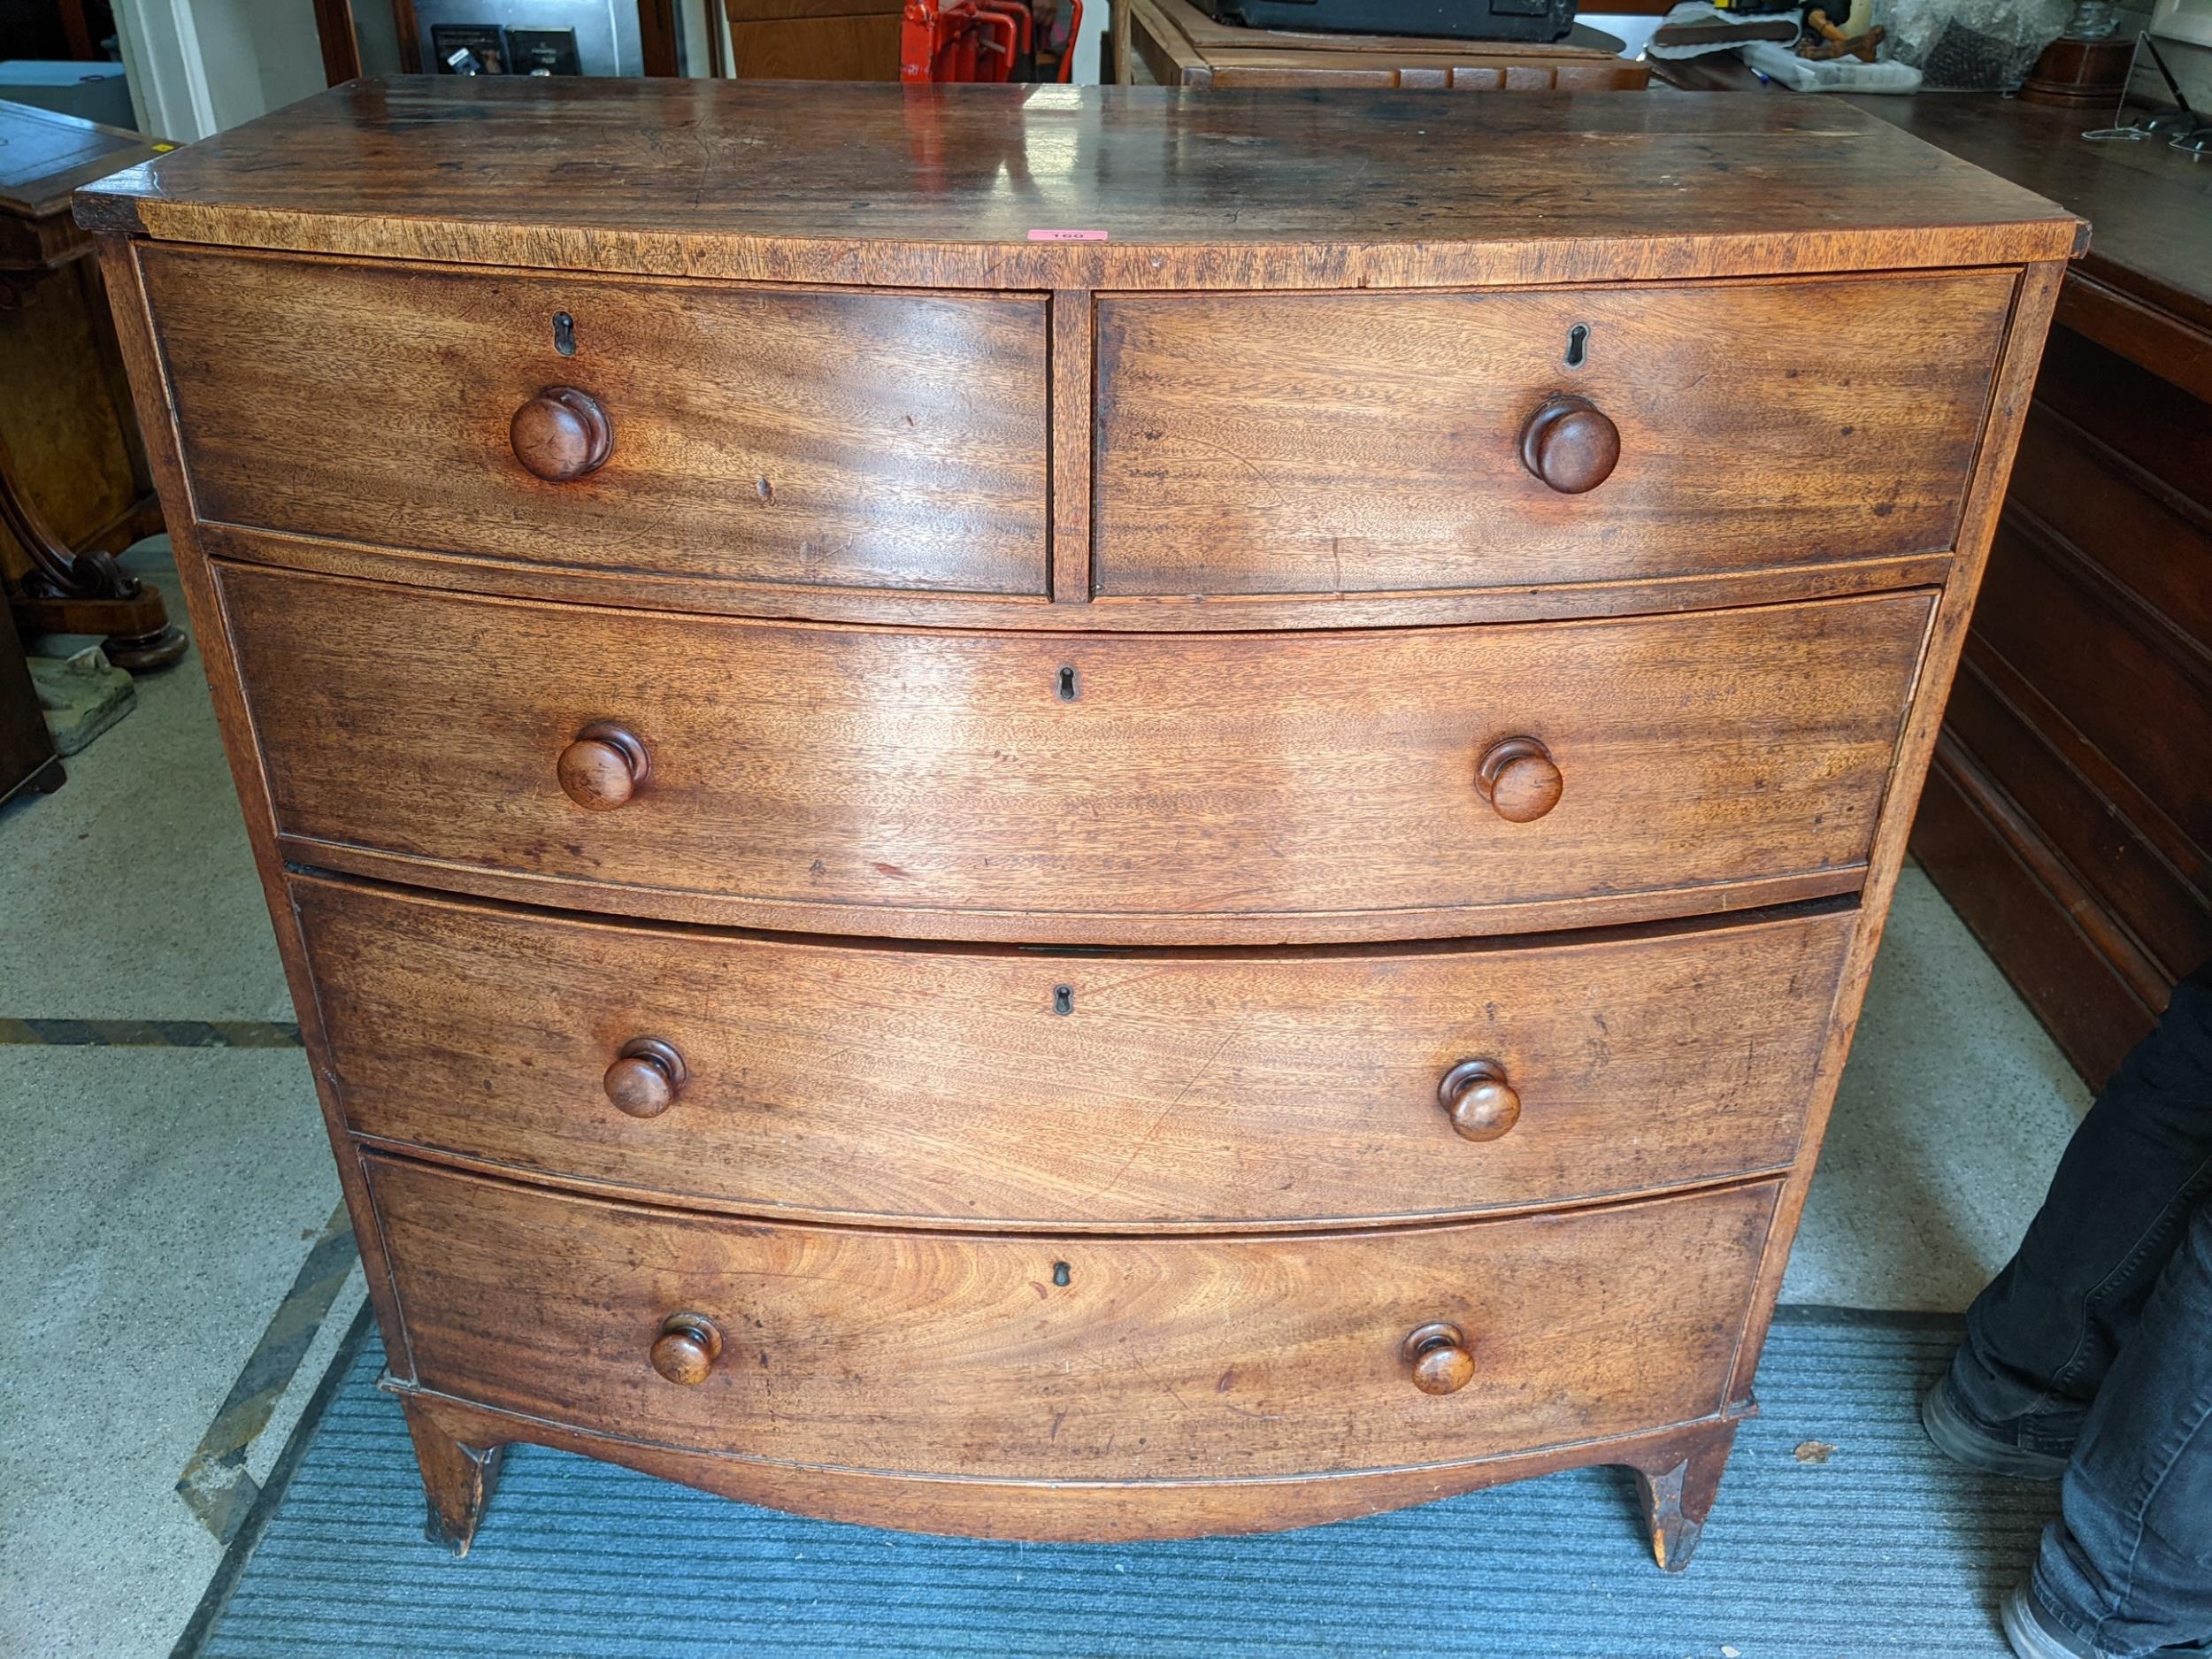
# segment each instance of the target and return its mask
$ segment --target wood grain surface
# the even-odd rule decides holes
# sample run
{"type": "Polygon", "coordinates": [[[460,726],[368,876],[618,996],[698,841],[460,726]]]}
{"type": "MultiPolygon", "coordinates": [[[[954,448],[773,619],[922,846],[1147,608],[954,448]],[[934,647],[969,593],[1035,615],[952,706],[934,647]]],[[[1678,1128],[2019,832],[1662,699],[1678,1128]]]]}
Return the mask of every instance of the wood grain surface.
{"type": "Polygon", "coordinates": [[[170,381],[194,507],[200,518],[311,535],[565,565],[772,583],[1039,595],[1048,592],[1046,305],[1039,296],[875,295],[481,273],[151,247],[140,256],[170,381]],[[603,409],[614,434],[611,455],[588,475],[553,483],[524,469],[510,438],[516,411],[551,386],[580,388],[603,409]],[[557,349],[556,314],[571,318],[571,354],[557,349]]]}
{"type": "Polygon", "coordinates": [[[370,1183],[393,1247],[399,1298],[421,1386],[558,1423],[780,1464],[979,1478],[1224,1480],[1444,1463],[1602,1438],[1718,1412],[1777,1188],[1771,1182],[1575,1213],[1374,1233],[1159,1239],[1014,1238],[813,1227],[702,1217],[564,1195],[371,1156],[370,1183]],[[1400,1345],[1418,1326],[1444,1318],[1462,1326],[1476,1360],[1475,1378],[1457,1393],[1434,1397],[1416,1388],[1400,1345]],[[721,1333],[724,1351],[699,1385],[669,1383],[648,1356],[669,1315],[701,1316],[721,1333]]]}
{"type": "Polygon", "coordinates": [[[1856,888],[1932,603],[1924,592],[1667,618],[1364,634],[1054,638],[753,624],[479,600],[228,565],[218,573],[282,835],[295,861],[374,874],[403,864],[434,885],[670,917],[859,933],[1103,944],[1263,942],[1511,931],[1570,914],[1596,923],[1694,912],[1856,888]],[[607,720],[634,733],[649,757],[650,780],[618,810],[583,810],[562,791],[557,758],[581,730],[607,720]],[[1491,744],[1518,734],[1542,740],[1565,780],[1561,804],[1534,823],[1508,822],[1476,793],[1475,766],[1491,744]]]}
{"type": "Polygon", "coordinates": [[[2074,217],[1832,100],[1637,98],[1611,94],[1518,94],[1498,104],[1411,91],[869,86],[648,80],[620,82],[443,76],[355,82],[111,179],[78,199],[84,223],[172,241],[569,269],[842,283],[1047,288],[1502,284],[2004,264],[2066,257],[2079,228],[2074,217]],[[1102,230],[1106,241],[1031,242],[1032,230],[1102,230]]]}
{"type": "Polygon", "coordinates": [[[1108,297],[1100,302],[1094,579],[1102,595],[1406,591],[1655,578],[1949,548],[2015,288],[2009,273],[1982,272],[1910,279],[1500,294],[1108,297]],[[1563,393],[1592,403],[1620,432],[1618,464],[1586,494],[1563,494],[1524,465],[1523,429],[1547,399],[1563,393]]]}
{"type": "MultiPolygon", "coordinates": [[[[381,1384],[406,1404],[411,1425],[427,1420],[445,1438],[473,1452],[522,1440],[600,1459],[764,1507],[864,1525],[941,1534],[1070,1542],[1147,1540],[1284,1531],[1433,1501],[1456,1494],[1588,1464],[1610,1463],[1649,1471],[1655,1479],[1727,1445],[1747,1403],[1691,1423],[1668,1425],[1562,1448],[1412,1468],[1289,1479],[1093,1480],[915,1478],[879,1471],[795,1466],[695,1449],[677,1449],[483,1407],[388,1377],[381,1384]]],[[[443,1447],[423,1459],[434,1504],[467,1494],[443,1479],[461,1453],[443,1447]]]]}
{"type": "Polygon", "coordinates": [[[1684,1564],[1741,1413],[1890,901],[2077,220],[1839,104],[1801,100],[458,82],[357,82],[86,193],[262,876],[441,1536],[466,1541],[507,1440],[569,1446],[772,1504],[900,1525],[1043,1538],[1168,1536],[1315,1521],[1581,1463],[1631,1463],[1664,1565],[1684,1564]],[[1165,289],[1215,326],[1162,334],[1147,392],[1164,419],[1094,438],[1165,289]],[[1538,459],[1559,489],[1470,458],[1562,395],[1590,405],[1538,459]],[[1512,329],[1453,334],[1494,300],[1548,336],[1573,309],[1589,355],[1523,370],[1512,329]],[[952,448],[883,446],[911,358],[952,448]],[[1240,363],[1240,306],[1342,307],[1240,363]],[[266,388],[313,436],[240,428],[227,456],[197,447],[266,388]],[[1209,479],[1115,475],[1132,440],[1209,479]],[[441,414],[386,363],[421,336],[441,414]],[[1348,534],[1376,542],[1371,586],[1336,573],[1348,534]],[[453,504],[504,466],[513,497],[453,504]]]}
{"type": "Polygon", "coordinates": [[[284,534],[242,526],[201,523],[192,534],[210,557],[469,594],[564,601],[680,612],[935,628],[1018,629],[1060,633],[1306,630],[1537,620],[1724,609],[1943,584],[1955,563],[1949,552],[1770,565],[1761,568],[1640,579],[1396,593],[1340,592],[1246,595],[1102,595],[1089,599],[1088,495],[1073,495],[1090,453],[1087,424],[1073,453],[1056,437],[1054,598],[733,581],[726,578],[552,565],[525,557],[487,557],[284,534]]]}
{"type": "Polygon", "coordinates": [[[1555,42],[1471,41],[1433,36],[1355,35],[1247,27],[1218,21],[1185,0],[1116,0],[1111,35],[1115,66],[1110,80],[1125,85],[1137,80],[1136,67],[1159,85],[1199,87],[1396,87],[1463,90],[1641,90],[1650,79],[1646,64],[1621,57],[1622,41],[1578,22],[1565,39],[1555,42]]]}
{"type": "Polygon", "coordinates": [[[1793,1156],[1824,1018],[1855,915],[1844,908],[1724,925],[1514,943],[1258,954],[909,949],[616,925],[297,875],[290,880],[332,1050],[329,1079],[357,1133],[544,1177],[594,1181],[696,1203],[817,1219],[1094,1230],[1332,1224],[1525,1208],[1714,1180],[1785,1166],[1793,1156]],[[1467,1058],[1492,1059],[1520,1098],[1520,1119],[1496,1140],[1471,1143],[1454,1133],[1438,1093],[1445,1073],[1467,1058]],[[616,1109],[603,1080],[626,1047],[649,1037],[680,1055],[684,1079],[664,1110],[641,1120],[616,1109]]]}

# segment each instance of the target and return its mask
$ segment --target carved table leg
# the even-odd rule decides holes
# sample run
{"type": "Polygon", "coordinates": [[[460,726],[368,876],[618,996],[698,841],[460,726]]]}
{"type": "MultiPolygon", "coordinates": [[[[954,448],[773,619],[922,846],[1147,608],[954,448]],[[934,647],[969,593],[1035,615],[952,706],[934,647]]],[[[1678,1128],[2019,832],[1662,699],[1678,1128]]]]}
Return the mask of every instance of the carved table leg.
{"type": "Polygon", "coordinates": [[[102,649],[111,663],[134,674],[171,665],[184,657],[188,638],[168,620],[160,592],[122,570],[111,554],[99,549],[74,550],[60,539],[16,483],[4,447],[0,445],[0,521],[31,558],[33,571],[9,601],[19,631],[27,635],[47,633],[98,633],[106,634],[102,649]]]}
{"type": "Polygon", "coordinates": [[[1684,1458],[1665,1468],[1636,1471],[1640,1499],[1658,1566],[1668,1571],[1681,1571],[1689,1565],[1716,1495],[1735,1436],[1737,1424],[1731,1422],[1715,1429],[1684,1458]]]}
{"type": "Polygon", "coordinates": [[[504,1449],[503,1445],[477,1449],[451,1438],[415,1401],[402,1401],[417,1455],[428,1506],[425,1532],[428,1540],[447,1546],[457,1557],[465,1556],[495,1488],[504,1449]]]}

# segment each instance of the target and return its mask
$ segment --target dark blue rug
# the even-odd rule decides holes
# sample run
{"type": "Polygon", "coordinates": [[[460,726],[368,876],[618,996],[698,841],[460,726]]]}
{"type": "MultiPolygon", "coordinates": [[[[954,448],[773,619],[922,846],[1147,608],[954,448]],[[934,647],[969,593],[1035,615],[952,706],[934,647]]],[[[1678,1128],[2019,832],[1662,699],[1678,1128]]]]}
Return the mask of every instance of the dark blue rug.
{"type": "Polygon", "coordinates": [[[702,1655],[1036,1655],[1040,1659],[1211,1659],[1215,1655],[1531,1655],[1540,1659],[2003,1659],[1996,1603],[2029,1560],[2054,1491],[1959,1471],[1924,1444],[1916,1400],[1957,1340],[1955,1321],[1784,1309],[1758,1378],[1763,1417],[1746,1424],[1694,1564],[1679,1578],[1657,1571],[1641,1540],[1630,1477],[1611,1470],[1580,1471],[1376,1517],[1268,1536],[1140,1545],[1049,1547],[926,1538],[796,1518],[725,1501],[560,1452],[515,1447],[472,1555],[459,1563],[421,1540],[423,1502],[399,1406],[373,1387],[382,1357],[372,1336],[342,1360],[178,1653],[199,1659],[345,1655],[349,1659],[691,1659],[702,1655]]]}

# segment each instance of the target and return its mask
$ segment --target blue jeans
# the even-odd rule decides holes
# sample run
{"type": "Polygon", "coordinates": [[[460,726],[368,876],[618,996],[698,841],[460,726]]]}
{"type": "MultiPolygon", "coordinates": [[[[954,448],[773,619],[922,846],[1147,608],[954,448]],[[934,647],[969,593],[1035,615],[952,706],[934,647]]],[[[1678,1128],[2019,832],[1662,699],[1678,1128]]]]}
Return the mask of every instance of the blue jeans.
{"type": "Polygon", "coordinates": [[[2212,1638],[2212,964],[2180,983],[2159,1026],[2128,1056],[2077,1132],[2016,1256],[1969,1310],[1966,1340],[1949,1376],[1953,1399],[1975,1421],[2030,1448],[2071,1455],[2062,1487],[2062,1517],[2044,1533],[2032,1585],[2045,1610],[2099,1651],[2131,1656],[2212,1638]]]}

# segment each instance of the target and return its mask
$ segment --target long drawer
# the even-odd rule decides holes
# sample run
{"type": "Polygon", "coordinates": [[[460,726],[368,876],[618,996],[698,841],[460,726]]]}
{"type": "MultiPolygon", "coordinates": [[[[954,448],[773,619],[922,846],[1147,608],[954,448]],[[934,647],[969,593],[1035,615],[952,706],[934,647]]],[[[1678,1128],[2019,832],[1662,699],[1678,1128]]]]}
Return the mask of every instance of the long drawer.
{"type": "Polygon", "coordinates": [[[140,255],[172,394],[193,510],[199,518],[307,535],[546,565],[725,579],[733,582],[1028,595],[1046,592],[1047,391],[1045,302],[1033,296],[893,294],[509,273],[150,247],[140,255]]]}
{"type": "Polygon", "coordinates": [[[754,623],[481,599],[238,565],[216,568],[286,852],[297,861],[551,903],[808,930],[1035,941],[1222,943],[1474,934],[1696,912],[1855,890],[1865,860],[1932,603],[1925,591],[1730,611],[1601,621],[1315,634],[1048,637],[754,623]]]}
{"type": "Polygon", "coordinates": [[[416,1380],[422,1387],[541,1420],[782,1464],[1018,1479],[1224,1479],[1452,1463],[1709,1417],[1724,1399],[1778,1187],[1770,1183],[1568,1214],[1385,1232],[1152,1239],[1018,1238],[770,1225],[700,1217],[577,1198],[373,1156],[367,1162],[416,1380]]]}
{"type": "Polygon", "coordinates": [[[596,922],[310,877],[290,879],[331,1050],[329,1079],[357,1133],[529,1171],[775,1213],[836,1219],[1088,1229],[1402,1219],[1602,1197],[1777,1169],[1794,1156],[1853,912],[1847,909],[1591,940],[1271,953],[1051,953],[872,947],[596,922]]]}
{"type": "Polygon", "coordinates": [[[1864,280],[1479,294],[1133,296],[1102,298],[1098,316],[1095,588],[1112,596],[1474,589],[1713,574],[1949,548],[1955,535],[2012,300],[2011,273],[1978,272],[1864,280]],[[1587,407],[1532,440],[1538,412],[1562,397],[1587,407]]]}

